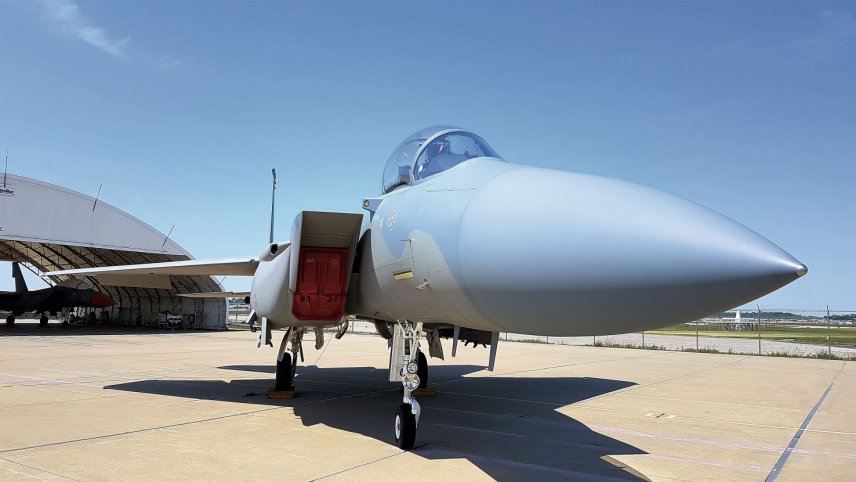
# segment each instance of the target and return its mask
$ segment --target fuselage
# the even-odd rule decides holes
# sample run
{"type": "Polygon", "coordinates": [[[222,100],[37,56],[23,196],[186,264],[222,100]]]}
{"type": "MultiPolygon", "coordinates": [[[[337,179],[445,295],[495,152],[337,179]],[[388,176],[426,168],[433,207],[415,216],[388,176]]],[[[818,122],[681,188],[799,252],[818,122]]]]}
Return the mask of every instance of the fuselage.
{"type": "Polygon", "coordinates": [[[400,319],[452,324],[475,329],[545,335],[598,335],[639,331],[691,320],[745,303],[787,284],[806,272],[804,266],[776,245],[737,222],[694,203],[639,185],[594,176],[517,165],[490,158],[473,158],[414,184],[402,186],[381,197],[361,244],[357,314],[390,321],[400,319]]]}
{"type": "Polygon", "coordinates": [[[733,220],[694,203],[652,189],[614,179],[507,163],[480,137],[463,129],[439,125],[418,131],[399,144],[385,164],[381,197],[364,199],[363,207],[371,213],[367,229],[359,233],[359,214],[303,212],[294,220],[291,244],[273,244],[261,257],[252,282],[251,305],[272,327],[334,325],[350,314],[386,321],[407,320],[494,332],[501,331],[540,335],[598,335],[633,332],[692,320],[746,303],[805,275],[807,269],[789,254],[760,235],[733,220]]]}

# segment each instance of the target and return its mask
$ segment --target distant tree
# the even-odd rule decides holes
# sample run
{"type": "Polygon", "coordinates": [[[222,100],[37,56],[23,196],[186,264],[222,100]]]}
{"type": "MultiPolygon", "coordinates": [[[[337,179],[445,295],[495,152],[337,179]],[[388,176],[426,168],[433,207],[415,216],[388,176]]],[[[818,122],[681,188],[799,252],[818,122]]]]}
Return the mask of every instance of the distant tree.
{"type": "Polygon", "coordinates": [[[856,321],[856,313],[849,313],[851,314],[831,315],[829,318],[834,321],[856,321]]]}

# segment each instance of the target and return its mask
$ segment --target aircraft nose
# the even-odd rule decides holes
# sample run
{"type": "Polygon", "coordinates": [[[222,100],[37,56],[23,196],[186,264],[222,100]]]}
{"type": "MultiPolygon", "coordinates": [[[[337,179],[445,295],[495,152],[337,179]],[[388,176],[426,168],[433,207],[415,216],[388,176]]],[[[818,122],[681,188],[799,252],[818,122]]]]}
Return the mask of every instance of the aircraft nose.
{"type": "Polygon", "coordinates": [[[109,296],[98,292],[94,292],[92,296],[91,303],[93,307],[102,308],[106,308],[114,305],[115,303],[113,299],[109,296]]]}
{"type": "Polygon", "coordinates": [[[807,273],[807,267],[767,239],[735,221],[699,205],[649,188],[616,180],[545,169],[521,168],[497,176],[478,192],[463,216],[458,247],[461,275],[476,306],[504,330],[557,335],[586,335],[631,332],[688,321],[737,306],[769,293],[807,273]]]}

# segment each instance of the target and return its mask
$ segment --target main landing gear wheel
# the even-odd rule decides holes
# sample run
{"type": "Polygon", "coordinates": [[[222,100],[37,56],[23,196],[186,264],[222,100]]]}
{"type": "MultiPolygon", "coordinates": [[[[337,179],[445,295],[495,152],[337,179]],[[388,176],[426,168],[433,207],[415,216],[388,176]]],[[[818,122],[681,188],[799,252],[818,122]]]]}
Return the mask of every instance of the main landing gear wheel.
{"type": "Polygon", "coordinates": [[[46,315],[42,315],[40,318],[39,322],[41,327],[45,327],[48,326],[48,322],[49,320],[47,316],[46,315]]]}
{"type": "Polygon", "coordinates": [[[427,359],[425,355],[422,351],[419,351],[417,357],[417,364],[418,368],[417,372],[420,382],[418,388],[423,389],[427,388],[428,384],[428,366],[427,359]]]}
{"type": "Polygon", "coordinates": [[[396,445],[403,450],[408,450],[412,448],[415,442],[417,425],[415,415],[412,413],[411,404],[402,403],[396,411],[395,420],[395,437],[396,445]]]}
{"type": "Polygon", "coordinates": [[[15,323],[15,319],[14,315],[9,315],[8,317],[7,315],[6,322],[7,326],[12,327],[13,327],[15,323]]]}
{"type": "Polygon", "coordinates": [[[290,391],[294,389],[293,384],[293,378],[292,359],[290,353],[285,353],[281,361],[278,361],[276,365],[276,374],[275,391],[290,391]]]}

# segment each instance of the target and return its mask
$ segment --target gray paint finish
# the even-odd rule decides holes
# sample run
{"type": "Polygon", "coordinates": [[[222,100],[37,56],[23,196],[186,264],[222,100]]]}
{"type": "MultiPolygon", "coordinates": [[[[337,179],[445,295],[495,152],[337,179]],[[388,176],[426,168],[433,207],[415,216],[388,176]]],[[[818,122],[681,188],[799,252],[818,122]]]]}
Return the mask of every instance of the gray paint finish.
{"type": "Polygon", "coordinates": [[[293,223],[291,245],[272,254],[270,247],[259,257],[252,284],[251,304],[259,317],[266,317],[273,327],[335,325],[342,319],[296,320],[291,310],[300,244],[349,247],[349,263],[360,260],[348,290],[347,313],[383,320],[406,320],[447,324],[480,330],[556,336],[598,335],[633,332],[695,319],[742,304],[787,284],[808,271],[795,258],[760,235],[733,220],[694,203],[645,187],[612,179],[512,164],[495,157],[476,157],[484,153],[496,154],[481,138],[462,129],[440,126],[415,132],[394,150],[384,169],[384,195],[363,200],[371,219],[359,238],[360,214],[302,212],[293,223]]]}
{"type": "Polygon", "coordinates": [[[477,329],[555,336],[598,335],[632,332],[692,320],[751,301],[800,277],[807,269],[791,255],[742,224],[690,201],[628,182],[587,175],[515,165],[493,158],[473,158],[421,181],[416,180],[372,201],[373,217],[366,233],[360,278],[358,314],[390,320],[405,319],[454,324],[477,329]],[[397,280],[394,274],[410,270],[414,276],[397,280]]]}

